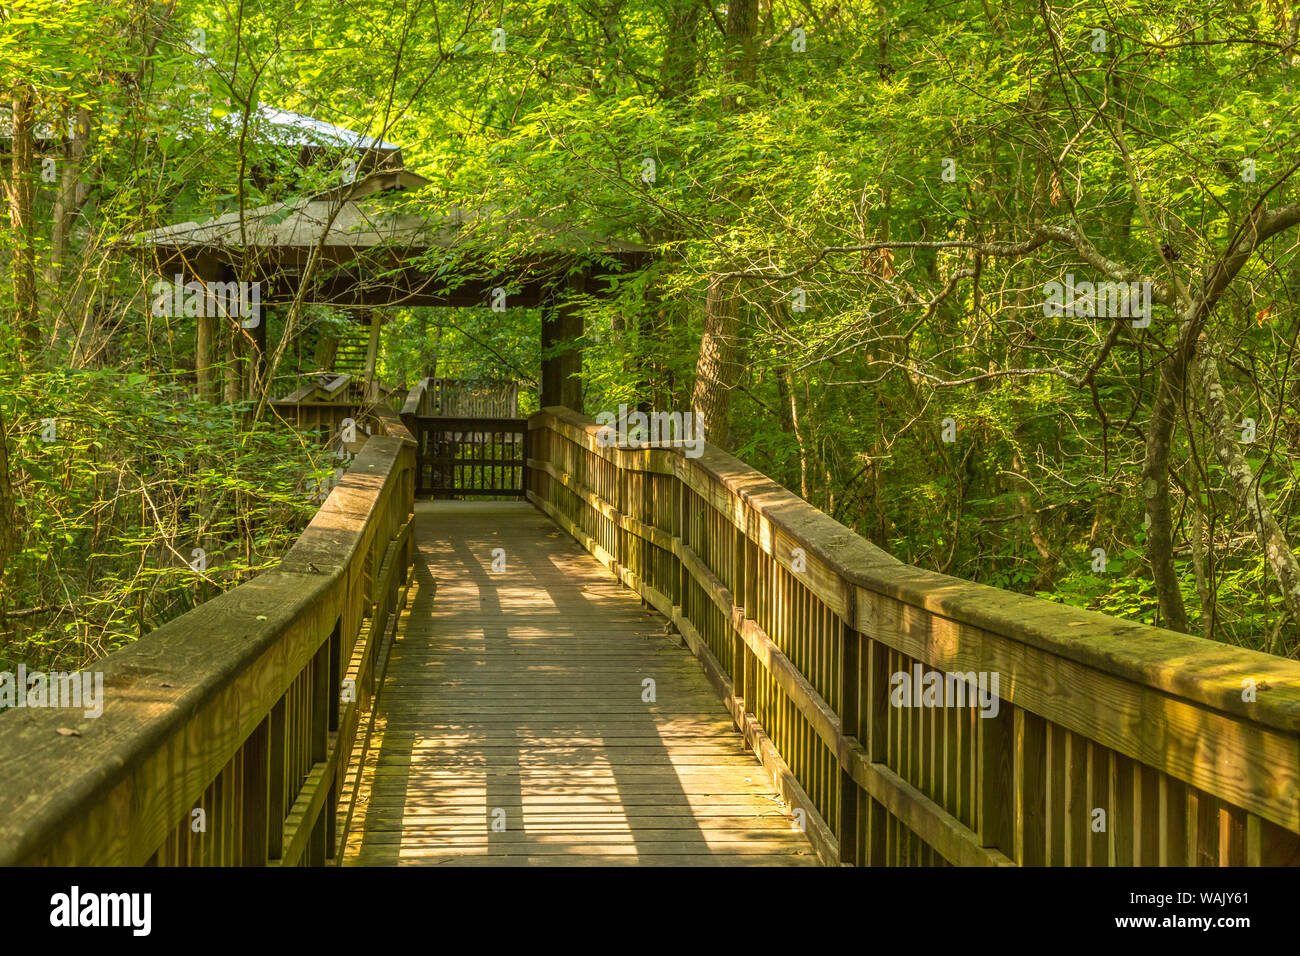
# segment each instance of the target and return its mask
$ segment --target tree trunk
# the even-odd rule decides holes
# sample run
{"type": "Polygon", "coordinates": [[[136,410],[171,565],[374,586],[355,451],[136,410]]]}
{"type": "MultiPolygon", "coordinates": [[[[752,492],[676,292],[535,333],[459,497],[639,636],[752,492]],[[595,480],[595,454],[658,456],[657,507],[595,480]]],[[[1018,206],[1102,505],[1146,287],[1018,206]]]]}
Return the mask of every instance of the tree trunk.
{"type": "MultiPolygon", "coordinates": [[[[267,349],[267,333],[271,308],[263,304],[257,317],[257,324],[252,328],[245,331],[240,323],[236,323],[237,333],[244,342],[249,358],[247,365],[248,384],[247,395],[260,401],[271,387],[269,376],[269,365],[267,349]]],[[[283,334],[289,333],[287,328],[283,334]]]]}
{"type": "MultiPolygon", "coordinates": [[[[0,409],[0,582],[2,582],[7,559],[13,552],[18,540],[15,505],[11,481],[7,449],[6,428],[2,409],[0,409]]],[[[0,594],[5,589],[0,588],[0,594]]],[[[4,608],[0,608],[1,615],[4,608]]]]}
{"type": "Polygon", "coordinates": [[[53,322],[51,343],[58,342],[70,326],[72,313],[68,306],[68,299],[62,294],[64,278],[71,254],[71,237],[76,215],[88,197],[88,189],[82,179],[82,163],[88,143],[90,127],[90,110],[82,107],[77,109],[69,119],[68,139],[63,154],[59,189],[54,203],[50,262],[47,268],[47,283],[53,300],[50,311],[53,322]]]}
{"type": "MultiPolygon", "coordinates": [[[[715,276],[711,281],[706,299],[705,325],[698,356],[692,406],[706,439],[714,445],[725,446],[729,429],[730,391],[739,369],[740,313],[738,295],[732,284],[715,276]]],[[[732,0],[727,7],[725,68],[728,90],[723,99],[723,113],[733,113],[741,103],[732,91],[738,85],[752,84],[756,76],[755,36],[757,24],[757,0],[732,0]]]]}
{"type": "Polygon", "coordinates": [[[1148,525],[1145,551],[1152,573],[1164,626],[1173,630],[1188,632],[1185,608],[1173,560],[1173,524],[1169,493],[1169,461],[1175,423],[1178,397],[1182,394],[1185,380],[1185,367],[1181,350],[1176,349],[1162,364],[1159,383],[1146,436],[1142,478],[1142,491],[1148,525]]]}
{"type": "Polygon", "coordinates": [[[1210,564],[1207,542],[1206,525],[1202,506],[1198,464],[1194,460],[1188,469],[1193,527],[1191,549],[1196,586],[1200,610],[1200,623],[1201,635],[1207,639],[1214,640],[1215,610],[1211,585],[1212,568],[1210,564]]]}
{"type": "Polygon", "coordinates": [[[668,0],[665,16],[665,36],[672,39],[666,44],[660,66],[661,95],[666,100],[674,100],[685,96],[694,89],[698,70],[699,56],[697,37],[702,7],[700,0],[668,0]]]}
{"type": "Polygon", "coordinates": [[[32,123],[33,99],[29,90],[24,87],[14,94],[12,102],[12,154],[10,200],[10,222],[13,233],[13,250],[11,266],[11,279],[14,297],[15,321],[19,333],[22,352],[30,361],[38,353],[41,343],[36,281],[36,258],[33,213],[34,191],[34,147],[32,123]]]}
{"type": "Polygon", "coordinates": [[[1279,585],[1284,603],[1293,621],[1300,623],[1300,564],[1259,486],[1259,482],[1238,446],[1236,424],[1230,419],[1216,360],[1208,353],[1201,356],[1199,363],[1200,378],[1215,455],[1228,474],[1233,499],[1244,511],[1263,550],[1268,564],[1279,585]]]}
{"type": "Polygon", "coordinates": [[[787,366],[778,370],[778,392],[782,402],[781,407],[783,428],[794,437],[798,448],[799,485],[800,495],[806,502],[809,498],[809,489],[808,474],[809,466],[807,437],[799,414],[796,384],[791,369],[787,366]]]}
{"type": "MultiPolygon", "coordinates": [[[[757,0],[732,0],[727,5],[726,28],[726,52],[725,70],[731,85],[740,84],[751,85],[756,77],[756,36],[758,15],[757,0]]],[[[723,108],[726,113],[732,111],[740,104],[730,89],[723,97],[723,108]]]]}
{"type": "Polygon", "coordinates": [[[715,278],[711,281],[706,300],[705,324],[698,359],[692,404],[697,424],[708,442],[725,448],[728,434],[731,388],[738,375],[737,363],[738,309],[734,293],[725,280],[715,278]]]}
{"type": "Polygon", "coordinates": [[[241,379],[242,381],[241,368],[242,361],[239,336],[233,329],[226,327],[223,336],[226,342],[225,383],[225,391],[224,398],[226,403],[233,405],[242,399],[241,379]]]}
{"type": "Polygon", "coordinates": [[[1026,492],[1032,489],[1019,448],[1023,436],[1017,428],[1016,438],[1017,444],[1013,445],[1010,462],[1011,485],[1028,536],[1039,557],[1036,580],[1032,584],[1033,591],[1041,591],[1050,587],[1056,576],[1059,566],[1059,557],[1052,549],[1050,542],[1043,533],[1038,513],[1026,492]]]}
{"type": "MultiPolygon", "coordinates": [[[[1195,354],[1195,346],[1215,306],[1254,252],[1272,237],[1300,223],[1300,203],[1291,203],[1271,210],[1256,207],[1238,231],[1236,240],[1203,273],[1203,288],[1195,301],[1185,292],[1174,273],[1175,284],[1184,303],[1176,346],[1160,367],[1160,380],[1147,431],[1142,476],[1142,491],[1149,523],[1146,550],[1166,627],[1187,632],[1185,611],[1173,564],[1173,530],[1168,490],[1169,462],[1178,403],[1183,397],[1188,372],[1195,354]]],[[[1134,179],[1138,209],[1144,208],[1134,179]]],[[[1148,222],[1148,232],[1154,237],[1155,231],[1148,222]]]]}

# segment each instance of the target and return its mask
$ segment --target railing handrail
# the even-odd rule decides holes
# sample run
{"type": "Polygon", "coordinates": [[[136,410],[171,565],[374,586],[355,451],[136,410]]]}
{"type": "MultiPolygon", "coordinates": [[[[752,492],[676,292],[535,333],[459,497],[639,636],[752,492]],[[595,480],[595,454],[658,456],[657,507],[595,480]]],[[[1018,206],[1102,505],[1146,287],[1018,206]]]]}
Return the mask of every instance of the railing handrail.
{"type": "Polygon", "coordinates": [[[427,377],[420,380],[408,393],[400,413],[401,418],[405,422],[409,417],[418,416],[424,413],[425,398],[431,379],[427,377]]]}
{"type": "MultiPolygon", "coordinates": [[[[805,549],[806,553],[847,582],[869,591],[894,597],[915,607],[1031,644],[1079,663],[1279,729],[1300,732],[1300,662],[1138,622],[1129,621],[907,565],[745,463],[706,442],[701,456],[687,459],[681,447],[640,449],[673,455],[679,475],[696,468],[708,474],[805,549]],[[1074,637],[1074,632],[1090,625],[1141,638],[1145,643],[1100,647],[1086,636],[1074,637]],[[1167,661],[1174,659],[1213,668],[1213,676],[1168,668],[1167,661]],[[1256,702],[1248,704],[1240,698],[1244,679],[1254,679],[1261,686],[1256,702]],[[1010,613],[986,605],[990,596],[1013,605],[1010,613]]],[[[630,450],[616,446],[601,448],[595,437],[602,427],[586,416],[560,406],[545,408],[532,416],[548,415],[588,436],[594,451],[627,454],[630,450]]],[[[809,584],[824,600],[844,603],[845,598],[823,587],[813,575],[809,584]]],[[[788,556],[776,554],[777,560],[788,565],[788,556]]]]}
{"type": "Polygon", "coordinates": [[[474,416],[423,415],[416,416],[417,421],[433,424],[444,424],[448,425],[461,424],[468,428],[472,428],[477,425],[487,428],[501,428],[526,426],[528,421],[527,417],[474,416]]]}
{"type": "MultiPolygon", "coordinates": [[[[1171,774],[1186,773],[1185,781],[1297,834],[1300,826],[1300,663],[930,572],[900,562],[740,460],[706,444],[694,458],[680,446],[631,448],[599,441],[601,427],[586,416],[561,407],[548,407],[530,417],[530,430],[549,429],[625,473],[671,474],[733,525],[736,534],[793,575],[792,548],[803,548],[805,567],[795,578],[852,630],[906,656],[949,671],[971,672],[975,662],[1023,662],[1036,651],[1048,655],[1037,687],[1002,687],[1002,698],[1059,726],[1171,774]],[[1072,673],[1132,706],[1127,714],[1095,713],[1096,705],[1056,671],[1078,665],[1072,673]],[[1218,753],[1234,752],[1234,765],[1204,758],[1202,734],[1211,736],[1218,753]],[[1115,728],[1131,724],[1132,741],[1120,740],[1115,728]]],[[[733,595],[715,572],[682,541],[631,517],[634,506],[600,497],[592,488],[543,459],[529,462],[624,532],[675,556],[710,595],[739,638],[769,654],[783,674],[778,680],[847,773],[858,778],[876,766],[855,737],[859,714],[846,721],[812,688],[748,615],[745,596],[733,595]]],[[[604,554],[617,573],[655,604],[666,599],[622,568],[623,556],[604,554]]],[[[666,608],[686,634],[691,627],[674,606],[666,608]]]]}
{"type": "MultiPolygon", "coordinates": [[[[377,578],[381,559],[409,533],[414,441],[396,414],[381,406],[375,413],[385,434],[371,437],[279,565],[211,599],[98,661],[93,669],[103,674],[105,707],[97,719],[85,719],[81,713],[38,707],[0,715],[0,865],[32,863],[142,865],[158,850],[237,753],[246,747],[287,689],[314,662],[358,597],[363,563],[377,578]]],[[[251,833],[243,838],[253,856],[268,840],[251,833]]],[[[378,594],[386,617],[390,597],[378,594]]],[[[341,668],[350,660],[345,648],[341,668]]]]}

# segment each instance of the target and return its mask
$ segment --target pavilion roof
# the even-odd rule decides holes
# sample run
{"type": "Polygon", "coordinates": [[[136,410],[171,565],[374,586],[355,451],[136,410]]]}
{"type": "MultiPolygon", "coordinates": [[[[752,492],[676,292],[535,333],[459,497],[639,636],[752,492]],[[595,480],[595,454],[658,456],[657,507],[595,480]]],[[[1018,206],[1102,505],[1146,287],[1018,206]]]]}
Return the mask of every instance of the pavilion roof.
{"type": "Polygon", "coordinates": [[[646,248],[589,230],[543,220],[527,220],[502,214],[493,207],[468,208],[429,201],[393,202],[395,192],[421,193],[431,182],[409,170],[377,170],[360,179],[297,200],[236,211],[201,222],[187,222],[161,227],[132,237],[131,244],[175,251],[237,253],[241,251],[308,250],[323,244],[325,251],[376,249],[390,247],[416,251],[433,248],[449,249],[494,235],[499,230],[525,228],[541,235],[536,247],[539,252],[608,253],[643,253],[646,248]]]}

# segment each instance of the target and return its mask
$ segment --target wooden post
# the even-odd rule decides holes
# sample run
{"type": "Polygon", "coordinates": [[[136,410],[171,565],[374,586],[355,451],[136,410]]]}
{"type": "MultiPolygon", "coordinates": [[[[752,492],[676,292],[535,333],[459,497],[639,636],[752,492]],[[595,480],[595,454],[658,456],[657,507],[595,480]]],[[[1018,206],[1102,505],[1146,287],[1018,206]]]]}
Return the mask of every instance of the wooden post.
{"type": "MultiPolygon", "coordinates": [[[[205,401],[215,403],[221,400],[221,388],[216,376],[215,366],[217,362],[219,349],[219,318],[208,309],[202,309],[196,320],[195,366],[198,396],[205,401]]],[[[196,279],[205,283],[221,281],[223,276],[222,268],[208,257],[199,257],[188,264],[196,279]]],[[[165,274],[162,279],[171,283],[173,277],[165,274]]]]}
{"type": "Polygon", "coordinates": [[[243,755],[242,805],[243,809],[241,862],[243,866],[265,866],[268,858],[268,839],[270,826],[282,823],[269,818],[269,793],[270,729],[271,719],[265,718],[244,744],[243,755]]]}
{"type": "Polygon", "coordinates": [[[204,401],[215,404],[220,398],[220,392],[214,371],[217,349],[217,317],[207,314],[206,310],[196,320],[196,353],[195,360],[198,395],[204,401]]]}
{"type": "Polygon", "coordinates": [[[364,378],[365,382],[365,394],[369,400],[377,399],[377,388],[374,383],[375,373],[381,326],[378,310],[370,309],[367,313],[370,331],[365,364],[364,378]]]}
{"type": "Polygon", "coordinates": [[[536,492],[541,489],[533,489],[532,480],[532,471],[529,462],[533,454],[533,433],[531,428],[525,426],[521,452],[523,461],[521,479],[521,486],[525,492],[532,489],[536,492]]]}
{"type": "MultiPolygon", "coordinates": [[[[752,607],[748,602],[747,573],[747,536],[745,530],[733,527],[732,556],[734,575],[734,590],[733,599],[741,610],[740,618],[742,623],[749,617],[752,607]]],[[[741,631],[732,628],[732,671],[733,695],[745,712],[749,712],[749,691],[746,685],[746,647],[741,631]]],[[[748,521],[748,512],[746,508],[746,526],[748,521]]]]}
{"type": "Polygon", "coordinates": [[[334,333],[321,330],[318,335],[313,358],[314,363],[319,370],[328,370],[333,369],[338,347],[338,336],[334,333]]]}
{"type": "Polygon", "coordinates": [[[287,755],[286,737],[287,717],[286,700],[282,697],[272,709],[269,719],[268,791],[267,802],[268,839],[267,854],[268,859],[280,859],[283,851],[286,809],[284,793],[287,755]]]}
{"type": "MultiPolygon", "coordinates": [[[[857,741],[860,736],[862,675],[861,662],[861,636],[852,624],[847,621],[841,624],[840,649],[841,724],[843,735],[857,741]]],[[[841,864],[859,865],[859,834],[861,827],[860,803],[864,795],[849,771],[841,764],[839,768],[839,857],[841,864]]]]}
{"type": "MultiPolygon", "coordinates": [[[[616,468],[615,472],[616,494],[615,506],[620,517],[627,516],[627,499],[626,486],[628,471],[624,464],[625,452],[620,448],[616,447],[612,450],[616,468]]],[[[617,579],[622,580],[622,571],[627,565],[625,550],[625,534],[620,520],[613,525],[613,538],[615,567],[614,572],[617,579]]]]}
{"type": "Polygon", "coordinates": [[[577,303],[561,301],[561,295],[566,290],[571,294],[581,293],[585,286],[585,279],[581,274],[546,288],[542,296],[542,325],[541,332],[542,364],[541,407],[561,405],[583,413],[582,382],[582,338],[584,330],[583,316],[577,303]]]}
{"type": "MultiPolygon", "coordinates": [[[[685,482],[679,478],[674,483],[676,494],[675,504],[678,524],[677,535],[683,546],[690,547],[691,543],[688,509],[690,491],[685,482]]],[[[684,561],[677,557],[675,561],[677,584],[677,607],[684,618],[689,616],[687,607],[688,595],[689,572],[684,561]]]]}

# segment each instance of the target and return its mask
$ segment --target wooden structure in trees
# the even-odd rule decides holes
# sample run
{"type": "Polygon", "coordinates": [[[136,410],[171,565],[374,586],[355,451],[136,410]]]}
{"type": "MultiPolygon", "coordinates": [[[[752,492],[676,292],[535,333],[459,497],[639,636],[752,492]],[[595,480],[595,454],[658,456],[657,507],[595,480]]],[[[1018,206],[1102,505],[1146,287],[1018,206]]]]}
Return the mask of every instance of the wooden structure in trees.
{"type": "Polygon", "coordinates": [[[485,380],[477,381],[440,378],[433,378],[421,383],[428,390],[427,414],[440,416],[459,417],[517,418],[519,409],[518,397],[519,383],[514,380],[485,380]]]}
{"type": "Polygon", "coordinates": [[[466,497],[518,498],[525,494],[527,421],[517,417],[517,382],[471,383],[457,380],[425,378],[409,391],[401,412],[402,419],[416,442],[416,495],[439,498],[466,497]]]}
{"type": "MultiPolygon", "coordinates": [[[[412,306],[488,307],[498,311],[519,307],[543,308],[541,401],[581,409],[581,356],[583,321],[576,295],[606,295],[604,279],[648,263],[649,251],[636,244],[546,220],[531,220],[499,209],[449,207],[431,193],[429,181],[408,170],[379,169],[359,179],[292,201],[232,212],[204,222],[184,222],[134,236],[132,243],[152,258],[157,274],[211,283],[238,280],[259,283],[263,305],[279,309],[296,300],[352,309],[369,327],[368,369],[372,374],[383,307],[412,306]],[[511,236],[528,236],[527,253],[502,264],[498,251],[511,236]]],[[[197,320],[200,388],[212,363],[215,319],[197,320]]],[[[267,355],[264,322],[253,330],[257,356],[267,355]]]]}
{"type": "Polygon", "coordinates": [[[289,394],[269,403],[283,419],[297,428],[317,432],[324,441],[336,434],[345,419],[361,420],[376,406],[389,407],[397,401],[398,393],[389,385],[375,380],[367,384],[367,380],[345,373],[319,372],[303,377],[303,384],[289,394]]]}
{"type": "MultiPolygon", "coordinates": [[[[1300,865],[1300,663],[953,579],[900,563],[743,463],[716,449],[606,447],[590,418],[553,406],[526,420],[525,498],[586,551],[586,558],[514,503],[441,502],[413,509],[418,455],[409,427],[381,407],[371,437],[285,562],[104,659],[104,716],[90,721],[47,708],[0,714],[0,863],[141,864],[716,862],[821,862],[863,865],[1300,865]],[[405,614],[414,534],[430,590],[405,614]],[[697,672],[648,639],[676,632],[699,664],[697,672]],[[656,672],[685,701],[659,706],[641,695],[656,672]],[[484,836],[492,807],[506,810],[502,835],[484,836]],[[615,582],[646,602],[657,616],[617,596],[615,582]],[[190,829],[195,809],[206,811],[206,833],[190,829]],[[806,833],[786,833],[793,816],[806,833]]],[[[402,409],[407,421],[421,418],[419,395],[402,409]]]]}

